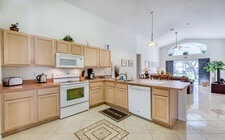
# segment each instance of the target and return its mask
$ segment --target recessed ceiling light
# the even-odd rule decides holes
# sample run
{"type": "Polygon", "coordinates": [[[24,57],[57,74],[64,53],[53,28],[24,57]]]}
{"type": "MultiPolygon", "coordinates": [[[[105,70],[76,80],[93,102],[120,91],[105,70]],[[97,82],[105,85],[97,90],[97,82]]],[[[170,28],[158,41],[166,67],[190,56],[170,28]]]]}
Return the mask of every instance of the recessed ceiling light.
{"type": "Polygon", "coordinates": [[[170,31],[174,31],[175,29],[176,28],[171,28],[170,31]]]}
{"type": "Polygon", "coordinates": [[[187,26],[190,26],[190,23],[186,23],[187,26]]]}

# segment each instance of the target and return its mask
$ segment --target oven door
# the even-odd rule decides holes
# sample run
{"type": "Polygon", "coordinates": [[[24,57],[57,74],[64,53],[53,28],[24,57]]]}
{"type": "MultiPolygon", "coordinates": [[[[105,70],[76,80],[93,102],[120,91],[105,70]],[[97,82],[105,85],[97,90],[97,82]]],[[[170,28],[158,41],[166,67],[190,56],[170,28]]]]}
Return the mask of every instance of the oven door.
{"type": "Polygon", "coordinates": [[[64,107],[80,103],[85,102],[89,100],[89,89],[88,84],[76,84],[72,85],[68,85],[60,86],[60,107],[64,107]]]}

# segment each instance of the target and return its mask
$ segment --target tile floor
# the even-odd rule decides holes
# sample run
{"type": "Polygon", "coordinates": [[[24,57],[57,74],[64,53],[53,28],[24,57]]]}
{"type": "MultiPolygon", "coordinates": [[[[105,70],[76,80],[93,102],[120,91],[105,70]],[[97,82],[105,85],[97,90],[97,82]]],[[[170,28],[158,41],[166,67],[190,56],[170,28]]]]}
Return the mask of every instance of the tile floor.
{"type": "Polygon", "coordinates": [[[76,140],[76,139],[73,133],[98,121],[102,119],[105,119],[122,128],[126,130],[130,133],[124,140],[176,140],[225,140],[225,95],[217,94],[210,94],[210,88],[199,87],[195,87],[195,91],[194,94],[188,95],[188,107],[187,122],[178,121],[173,129],[169,129],[145,120],[135,116],[131,116],[128,118],[118,123],[104,116],[97,112],[108,107],[104,105],[91,109],[88,111],[75,115],[62,120],[57,120],[43,125],[20,132],[3,138],[3,140],[76,140]]]}

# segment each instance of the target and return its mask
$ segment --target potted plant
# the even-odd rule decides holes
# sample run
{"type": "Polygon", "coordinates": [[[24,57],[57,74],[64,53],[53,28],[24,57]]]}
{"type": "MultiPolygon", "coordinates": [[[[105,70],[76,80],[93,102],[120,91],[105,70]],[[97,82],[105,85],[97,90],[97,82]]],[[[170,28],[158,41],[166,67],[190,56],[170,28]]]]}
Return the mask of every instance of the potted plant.
{"type": "Polygon", "coordinates": [[[205,50],[200,51],[204,54],[208,51],[205,50]]]}
{"type": "Polygon", "coordinates": [[[187,51],[183,52],[184,59],[185,58],[189,57],[188,56],[188,52],[187,51]]]}
{"type": "Polygon", "coordinates": [[[70,42],[74,42],[73,38],[69,35],[68,35],[66,36],[62,39],[62,40],[70,42]]]}
{"type": "Polygon", "coordinates": [[[15,24],[11,24],[10,30],[13,31],[17,31],[18,33],[19,29],[18,26],[18,22],[15,24]]]}
{"type": "Polygon", "coordinates": [[[211,61],[213,62],[208,62],[204,68],[207,72],[215,72],[217,69],[217,82],[216,83],[221,84],[224,83],[220,81],[220,72],[221,70],[225,70],[224,65],[225,67],[225,64],[221,61],[211,61]]]}

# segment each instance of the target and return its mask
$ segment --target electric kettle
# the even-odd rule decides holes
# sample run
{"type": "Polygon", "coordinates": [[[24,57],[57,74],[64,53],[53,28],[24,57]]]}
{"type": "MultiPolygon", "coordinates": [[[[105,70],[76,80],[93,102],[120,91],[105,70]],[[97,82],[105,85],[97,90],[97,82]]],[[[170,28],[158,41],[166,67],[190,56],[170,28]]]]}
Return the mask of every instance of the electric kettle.
{"type": "Polygon", "coordinates": [[[42,73],[42,74],[37,76],[36,78],[39,83],[46,83],[47,81],[47,76],[46,75],[42,73]]]}

